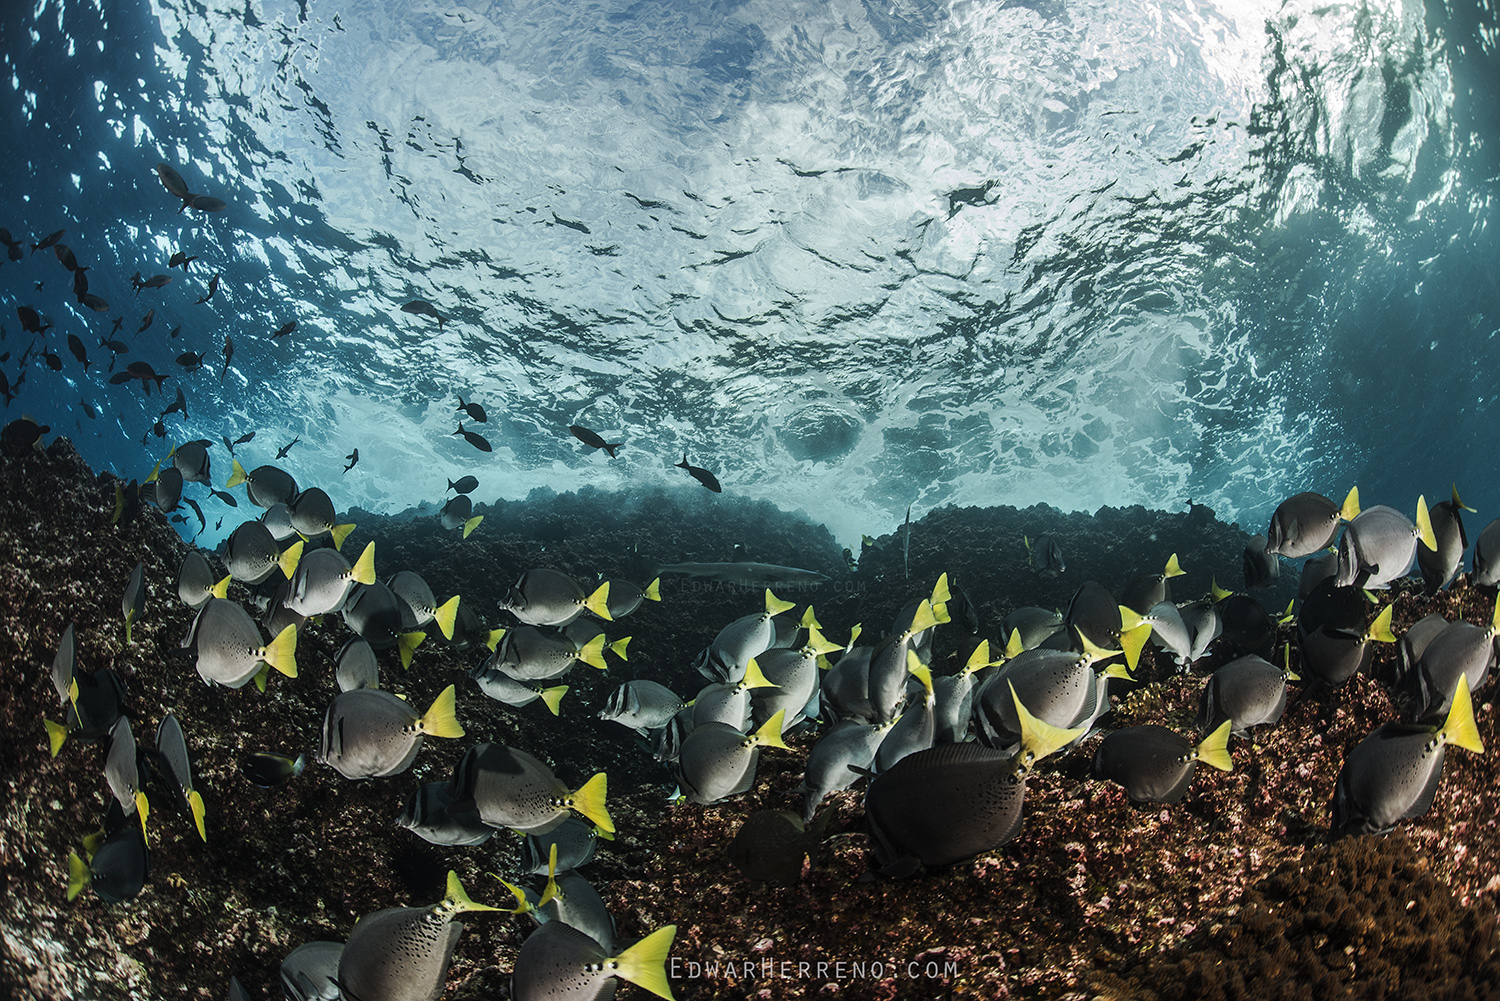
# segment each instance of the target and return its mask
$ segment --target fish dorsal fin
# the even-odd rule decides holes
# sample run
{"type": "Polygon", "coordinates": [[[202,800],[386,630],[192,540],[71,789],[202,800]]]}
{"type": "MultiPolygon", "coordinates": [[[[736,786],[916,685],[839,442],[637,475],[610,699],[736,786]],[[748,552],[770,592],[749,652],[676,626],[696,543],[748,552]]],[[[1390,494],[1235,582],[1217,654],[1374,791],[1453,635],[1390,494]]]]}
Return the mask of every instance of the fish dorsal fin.
{"type": "Polygon", "coordinates": [[[1054,726],[1035,717],[1025,707],[1015,690],[1014,683],[1007,680],[1020,723],[1022,754],[1021,768],[1027,771],[1038,761],[1060,749],[1084,733],[1083,729],[1066,729],[1054,726]]]}
{"type": "Polygon", "coordinates": [[[569,797],[569,805],[593,823],[601,830],[609,834],[615,833],[615,827],[606,807],[607,783],[606,773],[599,771],[569,797]]]}
{"type": "Polygon", "coordinates": [[[500,911],[505,909],[476,902],[469,897],[455,871],[449,870],[447,877],[447,884],[445,897],[436,907],[450,909],[451,913],[461,913],[479,911],[500,911]]]}
{"type": "Polygon", "coordinates": [[[1228,751],[1228,742],[1233,720],[1227,720],[1194,748],[1197,759],[1213,767],[1226,772],[1232,771],[1232,760],[1228,751]]]}
{"type": "Polygon", "coordinates": [[[1365,639],[1388,643],[1397,642],[1391,627],[1391,622],[1394,610],[1394,605],[1388,605],[1376,618],[1365,635],[1365,639]]]}
{"type": "Polygon", "coordinates": [[[1169,578],[1184,575],[1185,571],[1181,569],[1178,559],[1178,555],[1174,552],[1169,558],[1165,566],[1163,573],[1163,578],[1169,578]]]}
{"type": "Polygon", "coordinates": [[[755,743],[789,750],[782,737],[782,732],[786,711],[782,709],[779,710],[759,728],[755,732],[752,738],[755,743]]]}
{"type": "Polygon", "coordinates": [[[1360,505],[1358,489],[1357,485],[1350,489],[1340,509],[1339,516],[1342,521],[1351,521],[1360,514],[1360,505]]]}
{"type": "Polygon", "coordinates": [[[1473,713],[1472,698],[1466,673],[1460,675],[1458,688],[1455,693],[1450,711],[1440,733],[1440,737],[1444,743],[1463,748],[1475,753],[1484,754],[1484,747],[1478,732],[1473,713]]]}
{"type": "Polygon", "coordinates": [[[675,1001],[666,973],[666,960],[675,936],[676,925],[667,925],[644,938],[608,961],[618,976],[669,1001],[675,1001]]]}
{"type": "Polygon", "coordinates": [[[1436,552],[1438,544],[1431,522],[1430,515],[1424,496],[1419,496],[1417,507],[1416,528],[1416,533],[1422,544],[1432,551],[1436,552]]]}
{"type": "Polygon", "coordinates": [[[449,738],[464,737],[465,732],[456,717],[456,687],[450,683],[435,699],[427,711],[418,721],[418,725],[423,733],[433,736],[449,738]]]}
{"type": "Polygon", "coordinates": [[[794,608],[796,603],[777,598],[768,587],[765,592],[765,613],[769,618],[794,608]]]}

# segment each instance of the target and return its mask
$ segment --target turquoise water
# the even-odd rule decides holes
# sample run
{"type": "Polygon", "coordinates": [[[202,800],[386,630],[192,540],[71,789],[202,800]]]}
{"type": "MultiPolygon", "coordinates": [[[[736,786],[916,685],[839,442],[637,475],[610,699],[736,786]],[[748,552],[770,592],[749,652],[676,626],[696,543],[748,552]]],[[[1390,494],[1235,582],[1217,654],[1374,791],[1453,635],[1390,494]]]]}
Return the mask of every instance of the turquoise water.
{"type": "MultiPolygon", "coordinates": [[[[685,453],[737,495],[769,500],[828,524],[845,545],[944,503],[1183,508],[1189,497],[1258,528],[1283,496],[1307,488],[1412,510],[1418,492],[1442,500],[1452,482],[1480,512],[1500,507],[1494,456],[1497,347],[1495,11],[1492,4],[749,3],[43,2],[5,6],[0,223],[25,244],[61,228],[106,311],[78,306],[68,273],[49,250],[0,264],[1,373],[22,387],[10,405],[73,437],[92,465],[142,479],[175,441],[257,433],[236,451],[248,469],[300,437],[280,465],[345,506],[392,510],[442,498],[447,480],[475,473],[477,501],[582,485],[702,487],[674,465],[685,453]],[[110,336],[165,375],[167,398],[109,382],[110,336]],[[192,190],[225,200],[224,212],[181,212],[153,170],[172,163],[192,190]],[[455,436],[459,393],[487,408],[488,454],[455,436]],[[566,429],[576,422],[626,444],[615,460],[584,448],[566,429]],[[55,325],[39,340],[20,330],[15,306],[34,307],[55,325]],[[132,292],[132,273],[175,275],[169,286],[132,292]],[[399,308],[418,297],[435,304],[445,324],[399,308]],[[189,408],[151,429],[180,386],[189,408]],[[198,257],[188,274],[167,265],[176,249],[198,257]],[[67,349],[73,332],[94,363],[86,371],[67,349]],[[173,361],[189,350],[206,358],[195,373],[173,361]]],[[[246,517],[190,488],[206,511],[209,543],[246,517]]],[[[229,474],[223,446],[212,449],[215,486],[229,474]]]]}

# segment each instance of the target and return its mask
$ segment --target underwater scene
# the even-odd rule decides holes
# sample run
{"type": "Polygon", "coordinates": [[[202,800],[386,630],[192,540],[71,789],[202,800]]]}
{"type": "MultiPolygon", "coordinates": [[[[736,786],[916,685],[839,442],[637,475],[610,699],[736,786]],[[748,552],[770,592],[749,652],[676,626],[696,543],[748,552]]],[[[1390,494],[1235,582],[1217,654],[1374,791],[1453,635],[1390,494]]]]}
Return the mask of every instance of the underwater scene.
{"type": "Polygon", "coordinates": [[[643,0],[18,0],[0,9],[0,720],[0,998],[415,1001],[503,999],[1500,998],[1500,747],[1493,675],[1500,646],[1500,238],[1489,225],[1500,187],[1500,20],[1493,2],[643,0]]]}

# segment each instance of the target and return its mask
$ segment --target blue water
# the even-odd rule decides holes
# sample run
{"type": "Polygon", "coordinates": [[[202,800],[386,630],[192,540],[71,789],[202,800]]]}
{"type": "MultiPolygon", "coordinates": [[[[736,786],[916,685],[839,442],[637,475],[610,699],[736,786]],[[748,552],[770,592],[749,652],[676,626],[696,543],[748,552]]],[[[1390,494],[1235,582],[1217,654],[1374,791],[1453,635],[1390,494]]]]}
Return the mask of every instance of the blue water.
{"type": "MultiPolygon", "coordinates": [[[[68,274],[49,250],[0,264],[1,369],[14,385],[28,343],[13,307],[30,304],[56,324],[42,339],[63,370],[34,352],[8,417],[27,412],[72,438],[92,465],[141,479],[174,441],[258,433],[239,453],[248,468],[300,436],[282,466],[347,505],[390,511],[442,498],[447,479],[475,472],[481,500],[577,486],[702,488],[674,465],[685,452],[737,495],[767,499],[828,524],[845,543],[945,503],[1181,508],[1190,497],[1257,528],[1283,496],[1307,488],[1412,510],[1418,493],[1441,500],[1452,482],[1481,513],[1500,509],[1496,249],[1496,13],[1492,4],[1140,3],[485,2],[41,2],[4,4],[0,223],[26,243],[61,228],[107,312],[76,306],[68,274]],[[132,359],[169,374],[165,398],[108,382],[106,338],[117,316],[132,359]],[[178,212],[153,170],[171,162],[193,190],[226,200],[224,213],[178,212]],[[489,455],[454,436],[458,393],[487,407],[489,455]],[[613,462],[568,435],[574,422],[627,444],[613,462]],[[447,324],[399,310],[415,297],[435,303],[447,324]],[[167,288],[132,293],[129,277],[175,274],[167,288]],[[95,365],[86,372],[67,350],[66,334],[80,335],[95,365]],[[181,385],[189,408],[150,428],[181,385]],[[173,359],[187,350],[205,354],[205,369],[188,374],[173,359]],[[186,276],[166,263],[177,248],[200,257],[186,276]],[[221,382],[226,334],[236,349],[221,382]],[[199,304],[215,271],[223,286],[199,304]]],[[[209,542],[246,517],[208,500],[209,542]]],[[[229,472],[223,447],[212,450],[216,486],[229,472]]]]}

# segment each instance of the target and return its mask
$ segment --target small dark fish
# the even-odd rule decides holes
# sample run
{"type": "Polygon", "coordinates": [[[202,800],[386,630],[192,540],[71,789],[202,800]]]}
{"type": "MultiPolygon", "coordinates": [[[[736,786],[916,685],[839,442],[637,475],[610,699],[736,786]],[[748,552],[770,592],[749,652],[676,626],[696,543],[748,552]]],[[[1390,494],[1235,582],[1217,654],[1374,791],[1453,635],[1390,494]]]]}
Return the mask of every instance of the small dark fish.
{"type": "Polygon", "coordinates": [[[223,349],[224,361],[224,368],[221,374],[221,383],[223,382],[232,358],[234,349],[231,336],[226,335],[225,342],[223,349]]]}
{"type": "Polygon", "coordinates": [[[117,373],[110,380],[110,384],[117,385],[136,380],[141,382],[147,396],[150,396],[150,382],[155,381],[159,391],[163,382],[172,376],[168,375],[158,375],[149,364],[143,361],[131,362],[124,372],[117,373]]]}
{"type": "Polygon", "coordinates": [[[54,371],[62,371],[63,363],[60,357],[48,349],[44,347],[42,354],[43,359],[48,368],[54,371]]]}
{"type": "Polygon", "coordinates": [[[466,403],[461,395],[458,396],[459,405],[456,409],[469,415],[473,421],[480,423],[488,423],[486,412],[482,406],[476,402],[471,401],[466,403]]]}
{"type": "Polygon", "coordinates": [[[189,266],[191,262],[199,259],[198,256],[188,256],[184,252],[179,250],[173,254],[169,261],[169,268],[181,266],[185,273],[189,270],[189,266]]]}
{"type": "Polygon", "coordinates": [[[38,243],[31,244],[31,253],[33,254],[39,250],[51,247],[57,243],[65,234],[66,230],[59,230],[44,238],[38,243]]]}
{"type": "Polygon", "coordinates": [[[187,205],[197,211],[210,212],[219,212],[227,209],[227,203],[218,198],[205,195],[195,195],[187,205]]]}
{"type": "Polygon", "coordinates": [[[472,445],[478,449],[485,452],[492,452],[492,447],[489,441],[481,435],[465,430],[461,422],[457,430],[451,435],[462,435],[472,445]]]}
{"type": "Polygon", "coordinates": [[[460,494],[468,494],[478,487],[478,481],[476,477],[472,475],[467,475],[456,481],[449,480],[448,485],[448,489],[453,490],[460,494]]]}
{"type": "Polygon", "coordinates": [[[191,203],[194,196],[189,190],[184,180],[176,170],[166,163],[158,163],[155,168],[160,181],[169,193],[183,202],[179,212],[191,203]]]}
{"type": "Polygon", "coordinates": [[[442,317],[434,305],[425,300],[417,299],[406,303],[400,307],[402,311],[410,313],[429,316],[437,320],[441,331],[446,318],[442,317]]]}
{"type": "Polygon", "coordinates": [[[583,443],[594,449],[604,449],[611,458],[616,457],[616,449],[623,446],[623,442],[608,443],[599,435],[588,428],[578,425],[569,425],[569,431],[583,443]]]}
{"type": "Polygon", "coordinates": [[[95,312],[105,312],[110,308],[108,301],[97,295],[92,293],[86,292],[79,296],[79,302],[87,308],[95,312]]]}
{"type": "Polygon", "coordinates": [[[306,755],[300,755],[294,760],[283,755],[265,752],[254,752],[243,757],[239,764],[240,773],[253,784],[265,788],[274,788],[301,774],[306,766],[306,755]]]}
{"type": "Polygon", "coordinates": [[[100,346],[109,350],[114,354],[127,353],[130,347],[124,342],[116,339],[100,339],[100,346]]]}
{"type": "Polygon", "coordinates": [[[11,261],[18,261],[22,259],[21,245],[20,241],[15,240],[7,229],[0,228],[0,242],[2,242],[7,246],[8,256],[11,261]]]}
{"type": "Polygon", "coordinates": [[[196,371],[203,367],[203,356],[201,353],[189,352],[178,355],[175,361],[188,372],[196,371]]]}
{"type": "Polygon", "coordinates": [[[169,284],[174,280],[173,276],[162,274],[158,274],[142,281],[133,281],[137,295],[141,289],[156,289],[161,288],[169,284]]]}
{"type": "Polygon", "coordinates": [[[188,410],[182,388],[178,387],[175,401],[168,407],[161,412],[160,416],[164,417],[174,412],[182,414],[185,420],[189,418],[188,410]]]}
{"type": "Polygon", "coordinates": [[[271,335],[273,339],[287,336],[296,330],[298,325],[296,320],[291,320],[281,326],[271,335]]]}
{"type": "Polygon", "coordinates": [[[255,437],[257,432],[252,431],[243,434],[233,442],[234,445],[238,445],[251,442],[255,437]]]}
{"type": "Polygon", "coordinates": [[[815,856],[831,811],[826,812],[808,829],[798,815],[785,811],[761,810],[749,815],[733,839],[728,850],[730,860],[753,882],[768,882],[779,885],[792,885],[800,878],[804,857],[815,856]]]}
{"type": "Polygon", "coordinates": [[[30,306],[18,306],[16,310],[18,318],[24,331],[35,334],[41,334],[54,325],[49,322],[44,322],[40,314],[30,306]]]}
{"type": "Polygon", "coordinates": [[[181,328],[180,324],[173,327],[169,332],[169,338],[174,339],[180,336],[181,328]]]}
{"type": "Polygon", "coordinates": [[[343,472],[346,473],[358,463],[359,459],[359,451],[355,447],[350,454],[344,457],[349,460],[348,465],[343,468],[343,472]]]}
{"type": "Polygon", "coordinates": [[[292,447],[296,444],[300,442],[300,437],[295,437],[292,441],[283,446],[279,447],[276,454],[276,459],[284,459],[292,447]]]}
{"type": "Polygon", "coordinates": [[[722,493],[722,487],[714,474],[705,469],[688,464],[686,452],[681,463],[675,464],[677,468],[685,469],[706,488],[715,493],[722,493]]]}
{"type": "Polygon", "coordinates": [[[53,247],[54,253],[60,263],[71,272],[77,272],[89,270],[79,266],[73,251],[67,246],[59,243],[53,247]]]}
{"type": "Polygon", "coordinates": [[[73,291],[76,299],[81,303],[88,292],[89,287],[86,268],[74,270],[73,291]]]}
{"type": "Polygon", "coordinates": [[[211,495],[223,502],[232,507],[237,507],[237,500],[230,494],[224,491],[213,489],[210,490],[211,495]]]}
{"type": "Polygon", "coordinates": [[[208,301],[214,297],[219,287],[221,277],[221,273],[215,273],[210,280],[208,291],[204,296],[194,302],[200,304],[208,301]]]}
{"type": "Polygon", "coordinates": [[[1043,534],[1033,541],[1023,534],[1023,542],[1026,546],[1031,564],[1040,572],[1054,576],[1063,573],[1066,569],[1062,551],[1052,536],[1043,534]]]}
{"type": "Polygon", "coordinates": [[[154,309],[150,309],[142,318],[141,324],[136,333],[138,335],[150,327],[154,321],[154,309]]]}

